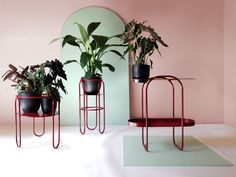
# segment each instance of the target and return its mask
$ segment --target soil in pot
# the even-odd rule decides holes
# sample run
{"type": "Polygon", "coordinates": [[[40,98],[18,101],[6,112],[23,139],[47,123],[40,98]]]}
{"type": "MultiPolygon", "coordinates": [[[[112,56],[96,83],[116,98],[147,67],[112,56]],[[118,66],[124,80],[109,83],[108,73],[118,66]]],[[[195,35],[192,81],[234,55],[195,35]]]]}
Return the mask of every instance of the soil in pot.
{"type": "Polygon", "coordinates": [[[52,113],[54,114],[56,110],[57,106],[57,103],[54,99],[54,113],[52,109],[53,107],[53,99],[52,97],[48,97],[46,98],[42,98],[41,105],[42,112],[45,114],[52,114],[52,113]]]}
{"type": "Polygon", "coordinates": [[[101,78],[82,78],[82,86],[85,94],[90,95],[97,95],[99,93],[101,86],[101,78]]]}
{"type": "Polygon", "coordinates": [[[132,67],[132,74],[134,82],[139,83],[146,83],[148,81],[150,74],[150,65],[142,64],[134,64],[132,67]]]}
{"type": "Polygon", "coordinates": [[[23,112],[26,113],[37,113],[40,107],[41,99],[39,98],[29,98],[32,97],[40,96],[34,93],[19,93],[18,96],[26,97],[30,97],[28,98],[21,98],[20,101],[20,107],[21,107],[23,112]]]}

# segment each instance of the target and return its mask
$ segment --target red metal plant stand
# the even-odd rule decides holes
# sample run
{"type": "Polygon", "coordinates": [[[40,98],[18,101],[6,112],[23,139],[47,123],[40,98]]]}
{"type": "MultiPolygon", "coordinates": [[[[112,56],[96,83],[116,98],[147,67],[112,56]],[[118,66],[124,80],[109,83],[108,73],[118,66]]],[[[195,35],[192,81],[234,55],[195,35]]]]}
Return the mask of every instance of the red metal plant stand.
{"type": "MultiPolygon", "coordinates": [[[[143,128],[142,129],[142,143],[144,147],[145,150],[148,151],[148,128],[151,127],[172,127],[173,131],[172,133],[174,145],[180,150],[182,151],[184,147],[184,127],[189,126],[194,126],[196,122],[192,119],[186,118],[184,116],[184,88],[182,83],[179,78],[176,77],[171,75],[158,75],[160,76],[151,77],[148,81],[147,83],[143,83],[142,88],[142,117],[140,118],[129,119],[129,125],[139,127],[143,128]],[[169,82],[172,88],[172,117],[170,118],[149,118],[148,93],[148,89],[151,82],[157,80],[164,80],[169,82]],[[175,112],[175,88],[174,81],[180,85],[181,89],[181,115],[180,117],[176,117],[175,112]],[[180,127],[181,129],[181,142],[179,146],[176,142],[175,135],[175,127],[180,127]]],[[[189,79],[187,78],[182,78],[185,79],[189,79]]]]}
{"type": "Polygon", "coordinates": [[[48,114],[38,113],[24,113],[21,108],[20,101],[22,99],[36,99],[49,98],[45,96],[31,96],[16,96],[15,101],[15,124],[16,140],[16,144],[20,149],[21,145],[21,121],[22,123],[21,118],[24,117],[32,118],[33,120],[33,132],[35,136],[40,137],[44,135],[45,131],[45,118],[52,118],[52,142],[53,148],[57,149],[60,143],[60,104],[61,103],[57,102],[58,106],[58,110],[56,113],[54,109],[54,104],[56,104],[56,103],[53,99],[52,104],[52,113],[48,114]],[[43,119],[42,133],[38,133],[36,132],[35,119],[43,119]],[[57,125],[58,125],[57,129],[57,133],[58,137],[57,136],[57,141],[56,143],[55,136],[55,119],[57,116],[57,125]]]}
{"type": "Polygon", "coordinates": [[[80,130],[81,134],[85,134],[86,130],[86,128],[89,130],[94,130],[98,127],[100,133],[103,134],[105,130],[105,84],[104,84],[103,80],[95,79],[93,80],[98,81],[99,85],[98,88],[100,88],[98,93],[95,95],[89,95],[84,92],[84,79],[82,78],[79,83],[79,122],[80,130]],[[90,111],[95,111],[95,122],[96,122],[94,127],[91,127],[90,128],[88,118],[89,120],[89,112],[92,112],[90,111]],[[95,97],[95,105],[89,105],[89,97],[95,97]],[[101,117],[103,118],[103,125],[100,124],[102,124],[101,117]],[[103,116],[101,116],[101,112],[103,112],[103,116]]]}

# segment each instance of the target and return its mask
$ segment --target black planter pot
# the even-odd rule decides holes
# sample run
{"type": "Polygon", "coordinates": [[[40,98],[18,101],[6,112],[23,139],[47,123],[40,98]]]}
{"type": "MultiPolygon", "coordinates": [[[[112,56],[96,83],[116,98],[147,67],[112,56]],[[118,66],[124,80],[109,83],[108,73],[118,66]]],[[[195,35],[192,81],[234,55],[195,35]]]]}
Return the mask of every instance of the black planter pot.
{"type": "MultiPolygon", "coordinates": [[[[21,98],[20,101],[20,106],[22,109],[24,113],[37,113],[40,107],[41,99],[39,98],[21,98]]],[[[34,97],[39,96],[39,95],[32,93],[19,93],[18,96],[27,97],[34,97]]]]}
{"type": "Polygon", "coordinates": [[[54,113],[52,109],[53,108],[52,103],[53,105],[53,98],[49,97],[47,98],[42,98],[41,103],[41,108],[43,113],[46,114],[52,114],[52,113],[54,114],[57,107],[57,103],[54,99],[54,113]]]}
{"type": "Polygon", "coordinates": [[[82,86],[85,94],[90,95],[97,95],[101,87],[101,78],[82,78],[82,86]]]}
{"type": "Polygon", "coordinates": [[[148,81],[150,74],[150,65],[142,64],[134,64],[132,67],[132,74],[134,82],[139,83],[146,83],[148,81]]]}

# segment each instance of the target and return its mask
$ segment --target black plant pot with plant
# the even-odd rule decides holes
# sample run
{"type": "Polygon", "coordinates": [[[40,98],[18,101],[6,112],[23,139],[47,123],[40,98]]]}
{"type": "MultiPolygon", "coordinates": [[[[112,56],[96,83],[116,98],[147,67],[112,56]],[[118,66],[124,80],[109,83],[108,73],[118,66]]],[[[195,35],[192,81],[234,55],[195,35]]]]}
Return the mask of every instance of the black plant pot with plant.
{"type": "Polygon", "coordinates": [[[59,90],[60,88],[65,94],[66,92],[62,79],[67,80],[66,74],[63,68],[63,64],[59,60],[55,59],[56,60],[47,61],[41,64],[34,65],[23,67],[18,68],[11,64],[10,63],[9,68],[3,75],[3,81],[10,80],[14,82],[13,86],[17,89],[18,96],[25,97],[20,99],[20,105],[24,113],[37,113],[41,103],[43,113],[47,114],[51,114],[53,110],[52,109],[52,100],[54,100],[54,110],[56,110],[56,102],[60,102],[61,97],[59,90]],[[27,97],[39,97],[41,96],[48,96],[49,98],[42,99],[40,98],[25,98],[27,97]]]}
{"type": "Polygon", "coordinates": [[[57,106],[57,101],[55,100],[51,97],[45,97],[47,98],[42,98],[41,105],[42,112],[45,114],[54,114],[56,110],[57,106]]]}
{"type": "Polygon", "coordinates": [[[83,90],[86,95],[97,95],[99,93],[101,86],[101,78],[95,77],[93,78],[81,78],[82,80],[82,86],[83,90]]]}
{"type": "Polygon", "coordinates": [[[27,66],[24,68],[22,67],[18,68],[11,64],[9,64],[9,68],[3,75],[3,81],[8,80],[6,79],[10,80],[15,83],[11,86],[15,87],[18,93],[21,108],[24,113],[37,113],[39,109],[41,101],[41,98],[33,98],[36,97],[40,97],[41,95],[40,88],[40,81],[41,77],[40,72],[41,72],[40,65],[37,65],[27,66]]]}
{"type": "Polygon", "coordinates": [[[132,65],[132,74],[134,82],[139,83],[146,83],[148,81],[150,74],[150,65],[142,64],[136,64],[132,65]]]}
{"type": "Polygon", "coordinates": [[[104,68],[108,69],[112,72],[116,71],[115,70],[114,66],[108,63],[104,63],[103,56],[108,53],[112,53],[125,60],[124,56],[119,52],[118,47],[126,47],[126,44],[122,44],[119,42],[112,43],[109,41],[115,38],[119,39],[121,34],[116,34],[112,36],[108,36],[93,34],[99,26],[100,26],[101,22],[91,22],[86,28],[79,23],[73,23],[78,27],[81,37],[74,36],[70,35],[67,35],[61,38],[54,39],[51,43],[56,41],[62,38],[62,47],[69,45],[78,49],[80,53],[80,56],[78,60],[67,60],[64,64],[74,63],[78,63],[85,72],[84,77],[81,78],[82,84],[83,89],[85,94],[90,95],[97,95],[100,89],[101,85],[101,81],[104,68]]]}
{"type": "Polygon", "coordinates": [[[129,53],[130,58],[133,60],[134,64],[132,67],[132,72],[134,81],[137,83],[144,83],[148,81],[150,73],[150,68],[152,68],[153,62],[150,58],[150,57],[156,50],[161,55],[160,51],[159,50],[159,44],[160,44],[165,47],[169,47],[168,46],[157,33],[150,25],[145,25],[146,21],[142,22],[141,23],[135,20],[133,20],[126,24],[125,29],[121,36],[121,40],[122,39],[124,44],[128,44],[127,48],[124,53],[123,56],[129,53]]]}
{"type": "Polygon", "coordinates": [[[21,107],[23,112],[26,113],[37,113],[40,107],[41,101],[41,99],[39,98],[32,98],[35,97],[39,97],[39,95],[34,93],[20,93],[17,95],[24,98],[20,98],[20,107],[21,107]]]}

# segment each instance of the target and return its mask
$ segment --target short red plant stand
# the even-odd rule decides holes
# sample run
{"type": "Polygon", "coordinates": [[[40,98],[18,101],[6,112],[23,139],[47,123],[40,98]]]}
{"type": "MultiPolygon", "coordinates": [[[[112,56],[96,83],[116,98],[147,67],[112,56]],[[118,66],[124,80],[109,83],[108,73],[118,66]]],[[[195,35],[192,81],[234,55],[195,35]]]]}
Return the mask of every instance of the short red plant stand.
{"type": "Polygon", "coordinates": [[[99,84],[98,86],[99,90],[97,94],[93,95],[89,95],[85,93],[85,82],[83,78],[82,78],[79,83],[79,122],[80,130],[81,134],[85,134],[86,130],[86,128],[89,130],[94,130],[98,127],[100,133],[103,134],[105,130],[105,85],[103,81],[104,80],[100,80],[94,79],[95,82],[96,80],[99,84]],[[94,112],[95,110],[95,126],[93,127],[92,128],[89,124],[89,112],[94,112]],[[95,105],[89,105],[89,97],[95,97],[95,105]],[[101,115],[102,113],[102,117],[101,115]]]}
{"type": "MultiPolygon", "coordinates": [[[[142,116],[141,118],[137,118],[129,119],[129,125],[139,127],[143,128],[142,129],[142,143],[144,147],[145,150],[148,151],[148,128],[151,127],[172,127],[173,131],[172,135],[173,137],[173,142],[176,147],[180,150],[182,151],[184,147],[184,127],[190,126],[194,126],[195,125],[195,121],[193,119],[185,118],[184,113],[184,88],[182,83],[180,79],[174,76],[170,75],[158,75],[160,76],[151,77],[148,81],[147,83],[143,83],[142,88],[142,116]],[[151,83],[157,80],[162,80],[166,81],[171,85],[172,89],[172,117],[170,118],[150,118],[149,116],[148,95],[148,89],[151,83]],[[181,89],[181,113],[180,117],[176,117],[175,112],[175,86],[174,81],[180,85],[181,89]],[[181,142],[179,146],[176,142],[175,136],[175,128],[180,126],[181,130],[181,142]]],[[[191,78],[181,78],[184,79],[193,79],[191,78]]]]}
{"type": "Polygon", "coordinates": [[[24,113],[22,110],[20,102],[21,99],[38,99],[49,98],[46,96],[22,96],[16,96],[15,101],[15,123],[16,141],[16,145],[19,147],[21,147],[21,130],[22,124],[21,126],[22,121],[21,118],[23,117],[28,118],[32,118],[33,122],[33,132],[35,136],[40,137],[44,135],[45,131],[45,118],[52,118],[52,142],[53,148],[57,149],[60,143],[60,104],[61,103],[57,102],[57,112],[55,112],[54,108],[54,104],[56,104],[56,101],[53,100],[52,103],[52,113],[48,114],[38,113],[24,113]],[[43,119],[43,125],[42,132],[38,133],[36,131],[36,127],[35,125],[36,119],[43,119]],[[55,139],[55,131],[56,133],[55,127],[56,123],[55,122],[56,117],[57,119],[57,142],[55,139]]]}

